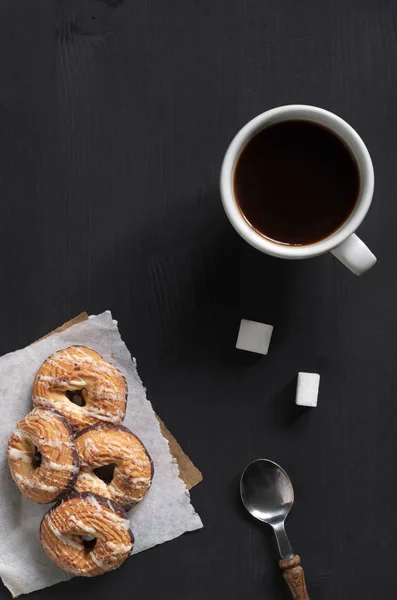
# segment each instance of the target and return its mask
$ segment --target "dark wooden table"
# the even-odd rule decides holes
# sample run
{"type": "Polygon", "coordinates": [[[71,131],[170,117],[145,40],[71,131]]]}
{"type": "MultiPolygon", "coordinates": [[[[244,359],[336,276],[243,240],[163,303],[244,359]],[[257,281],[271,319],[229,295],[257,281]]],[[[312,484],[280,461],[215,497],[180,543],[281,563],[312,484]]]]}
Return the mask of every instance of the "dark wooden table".
{"type": "Polygon", "coordinates": [[[397,467],[396,409],[397,213],[396,188],[397,125],[397,4],[390,0],[247,0],[37,1],[5,0],[0,5],[0,176],[1,354],[20,348],[83,310],[93,313],[111,309],[134,356],[155,408],[204,474],[204,481],[191,495],[206,528],[137,556],[116,573],[92,580],[77,579],[32,595],[34,599],[136,598],[150,600],[289,598],[278,570],[271,532],[252,523],[241,510],[238,494],[239,474],[247,462],[261,455],[282,463],[293,479],[297,501],[288,522],[291,543],[304,560],[309,590],[314,600],[384,600],[396,597],[395,560],[397,467]],[[378,266],[360,279],[328,256],[295,264],[263,256],[240,240],[223,215],[218,190],[219,165],[230,139],[247,120],[270,107],[287,103],[310,103],[332,110],[350,122],[363,137],[372,154],[377,179],[374,205],[359,233],[379,258],[378,266]],[[271,323],[275,328],[269,355],[259,360],[233,350],[240,317],[271,323]],[[301,413],[294,408],[295,376],[300,369],[321,373],[319,408],[301,413]]]}

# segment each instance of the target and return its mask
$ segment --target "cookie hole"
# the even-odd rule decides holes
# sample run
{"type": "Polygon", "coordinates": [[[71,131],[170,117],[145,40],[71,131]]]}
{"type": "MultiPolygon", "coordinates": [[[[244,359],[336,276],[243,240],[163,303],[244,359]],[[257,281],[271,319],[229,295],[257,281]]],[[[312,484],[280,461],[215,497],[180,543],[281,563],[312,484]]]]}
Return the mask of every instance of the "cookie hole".
{"type": "Polygon", "coordinates": [[[32,465],[34,469],[39,468],[42,462],[42,455],[39,451],[37,447],[34,447],[34,452],[32,460],[32,465]]]}
{"type": "Polygon", "coordinates": [[[83,407],[86,403],[82,393],[84,391],[82,390],[75,390],[71,391],[69,390],[65,393],[70,402],[79,406],[83,407]]]}
{"type": "Polygon", "coordinates": [[[81,540],[84,547],[87,552],[91,551],[95,547],[97,540],[97,538],[91,536],[85,535],[81,536],[81,540]]]}
{"type": "Polygon", "coordinates": [[[107,484],[110,484],[113,479],[114,475],[114,471],[116,466],[115,464],[107,464],[109,465],[102,466],[95,469],[93,471],[96,476],[107,484]]]}

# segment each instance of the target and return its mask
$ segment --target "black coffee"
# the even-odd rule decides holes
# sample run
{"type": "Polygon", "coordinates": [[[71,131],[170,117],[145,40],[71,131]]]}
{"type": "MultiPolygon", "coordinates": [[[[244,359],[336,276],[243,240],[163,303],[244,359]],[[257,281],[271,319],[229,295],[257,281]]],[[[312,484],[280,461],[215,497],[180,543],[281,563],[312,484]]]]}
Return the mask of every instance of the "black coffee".
{"type": "Polygon", "coordinates": [[[243,149],[238,159],[234,173],[234,193],[243,216],[257,232],[275,242],[291,245],[308,245],[328,237],[348,219],[354,208],[359,194],[360,182],[358,166],[350,151],[338,137],[325,127],[306,121],[292,120],[272,125],[258,133],[243,149]]]}

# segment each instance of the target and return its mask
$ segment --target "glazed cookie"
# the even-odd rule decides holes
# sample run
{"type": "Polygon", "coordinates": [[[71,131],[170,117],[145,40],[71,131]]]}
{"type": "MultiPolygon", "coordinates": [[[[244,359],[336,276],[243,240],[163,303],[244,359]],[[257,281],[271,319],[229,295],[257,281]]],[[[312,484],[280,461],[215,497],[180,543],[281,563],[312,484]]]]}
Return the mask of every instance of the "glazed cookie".
{"type": "Polygon", "coordinates": [[[22,493],[33,501],[42,504],[53,502],[61,496],[71,490],[76,480],[79,469],[79,462],[71,429],[66,419],[53,409],[35,408],[20,422],[9,438],[7,452],[9,465],[12,477],[22,493]]]}
{"type": "Polygon", "coordinates": [[[81,467],[74,489],[79,492],[90,491],[115,501],[127,511],[141,501],[151,485],[154,471],[152,461],[146,449],[142,443],[130,430],[123,426],[113,426],[106,424],[99,424],[80,431],[76,436],[75,441],[81,467]]]}
{"type": "Polygon", "coordinates": [[[126,380],[115,366],[109,363],[93,350],[82,346],[74,346],[59,351],[47,359],[36,374],[33,386],[33,406],[42,406],[56,409],[66,417],[74,431],[102,422],[107,422],[113,424],[120,424],[124,418],[126,406],[127,388],[126,380]]]}
{"type": "Polygon", "coordinates": [[[51,560],[59,567],[72,574],[84,576],[96,576],[117,568],[125,561],[132,551],[134,540],[125,511],[115,503],[100,496],[88,493],[78,494],[72,493],[69,497],[52,507],[43,518],[40,527],[40,540],[45,551],[51,560]]]}

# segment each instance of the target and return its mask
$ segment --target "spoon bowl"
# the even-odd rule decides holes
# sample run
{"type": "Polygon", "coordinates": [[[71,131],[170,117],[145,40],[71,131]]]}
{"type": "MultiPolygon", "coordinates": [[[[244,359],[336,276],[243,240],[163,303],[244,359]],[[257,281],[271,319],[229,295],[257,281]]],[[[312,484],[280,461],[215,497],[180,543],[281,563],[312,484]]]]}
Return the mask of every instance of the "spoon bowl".
{"type": "Polygon", "coordinates": [[[285,520],[292,507],[294,500],[294,493],[292,484],[286,472],[278,465],[270,460],[262,459],[258,459],[249,464],[243,472],[240,483],[240,491],[243,504],[249,513],[257,519],[270,525],[272,525],[285,520]]]}

